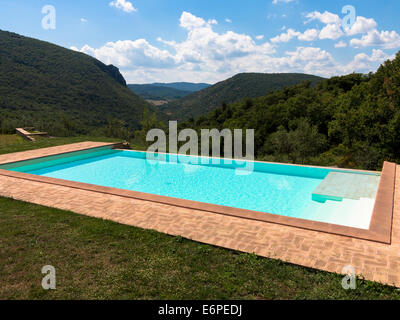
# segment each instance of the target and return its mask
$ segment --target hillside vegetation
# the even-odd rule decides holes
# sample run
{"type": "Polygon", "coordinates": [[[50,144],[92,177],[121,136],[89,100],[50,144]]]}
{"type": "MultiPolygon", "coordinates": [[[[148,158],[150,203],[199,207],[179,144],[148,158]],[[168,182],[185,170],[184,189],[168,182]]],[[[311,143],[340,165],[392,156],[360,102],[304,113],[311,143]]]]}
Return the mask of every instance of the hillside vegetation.
{"type": "Polygon", "coordinates": [[[323,79],[322,78],[310,75],[302,74],[273,74],[251,73],[242,73],[202,90],[191,94],[181,99],[169,103],[159,108],[172,119],[185,120],[205,114],[214,109],[220,106],[223,102],[228,103],[232,103],[247,97],[249,98],[261,96],[274,90],[282,89],[285,87],[301,83],[302,81],[309,80],[314,84],[323,79]]]}
{"type": "Polygon", "coordinates": [[[149,104],[126,87],[125,81],[117,68],[113,66],[107,66],[92,57],[45,42],[21,36],[10,32],[0,31],[0,123],[2,132],[11,132],[18,126],[35,126],[39,129],[48,131],[52,134],[59,135],[68,135],[74,133],[85,133],[94,128],[101,128],[114,123],[127,128],[135,129],[140,128],[140,124],[145,108],[151,108],[149,104]]]}
{"type": "Polygon", "coordinates": [[[400,162],[400,52],[394,61],[388,61],[375,72],[368,75],[356,74],[333,78],[319,82],[314,88],[309,82],[279,90],[254,99],[245,99],[240,102],[229,105],[225,104],[207,115],[185,123],[181,126],[197,128],[230,128],[255,129],[255,149],[257,158],[265,160],[326,165],[337,165],[341,167],[353,167],[367,169],[380,169],[384,160],[400,162]]]}

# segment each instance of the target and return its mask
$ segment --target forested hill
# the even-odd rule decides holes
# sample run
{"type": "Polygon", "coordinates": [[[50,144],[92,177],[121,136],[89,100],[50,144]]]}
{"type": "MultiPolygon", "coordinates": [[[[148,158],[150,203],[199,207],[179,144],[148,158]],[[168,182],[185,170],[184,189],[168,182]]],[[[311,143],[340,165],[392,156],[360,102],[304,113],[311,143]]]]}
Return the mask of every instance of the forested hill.
{"type": "Polygon", "coordinates": [[[250,97],[250,98],[264,95],[271,91],[281,89],[287,86],[298,84],[303,81],[308,80],[314,84],[323,79],[322,78],[310,75],[290,73],[284,74],[243,73],[189,95],[183,98],[169,103],[160,107],[163,112],[170,116],[171,119],[186,120],[192,117],[196,117],[205,114],[214,109],[220,106],[223,102],[228,103],[233,103],[243,98],[250,97]]]}
{"type": "Polygon", "coordinates": [[[107,124],[109,119],[122,120],[132,129],[138,128],[145,108],[151,108],[148,103],[128,89],[124,79],[117,68],[113,66],[107,66],[92,57],[45,42],[4,31],[0,31],[0,120],[3,131],[16,126],[35,126],[52,131],[75,128],[79,131],[85,130],[89,127],[101,127],[107,124]]]}
{"type": "Polygon", "coordinates": [[[230,128],[255,129],[255,150],[258,158],[273,161],[303,163],[369,169],[380,169],[384,160],[400,163],[400,52],[395,59],[381,66],[376,73],[367,75],[353,74],[341,77],[335,77],[320,82],[314,87],[306,83],[273,92],[255,99],[246,99],[240,102],[218,108],[207,115],[181,125],[185,127],[202,128],[230,128]]]}

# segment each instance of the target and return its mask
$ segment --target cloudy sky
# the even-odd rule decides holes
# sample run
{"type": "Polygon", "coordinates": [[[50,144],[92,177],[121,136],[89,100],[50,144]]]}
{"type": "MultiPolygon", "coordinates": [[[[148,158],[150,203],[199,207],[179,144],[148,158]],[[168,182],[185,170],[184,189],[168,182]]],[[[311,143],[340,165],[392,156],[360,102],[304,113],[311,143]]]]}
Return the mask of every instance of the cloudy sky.
{"type": "Polygon", "coordinates": [[[214,83],[241,72],[301,72],[323,76],[341,75],[353,72],[364,72],[375,71],[381,62],[392,58],[400,49],[400,27],[398,20],[400,0],[348,0],[344,1],[296,0],[97,0],[48,0],[44,1],[20,0],[0,0],[0,29],[14,32],[47,41],[94,56],[105,63],[118,66],[128,83],[168,82],[181,81],[214,83]],[[41,13],[45,5],[52,5],[55,9],[55,29],[43,29],[42,21],[48,12],[41,13]],[[350,11],[342,9],[350,4],[355,10],[354,20],[350,11]]]}

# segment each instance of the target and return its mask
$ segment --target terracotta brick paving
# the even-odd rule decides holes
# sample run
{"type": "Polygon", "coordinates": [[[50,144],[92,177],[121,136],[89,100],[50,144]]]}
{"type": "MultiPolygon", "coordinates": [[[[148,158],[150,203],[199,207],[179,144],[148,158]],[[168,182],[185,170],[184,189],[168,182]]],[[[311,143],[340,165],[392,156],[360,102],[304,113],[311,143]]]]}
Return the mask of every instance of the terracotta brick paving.
{"type": "MultiPolygon", "coordinates": [[[[109,220],[146,229],[151,229],[171,235],[177,235],[197,241],[244,252],[255,253],[261,256],[277,259],[304,266],[332,272],[341,273],[343,266],[351,265],[366,279],[400,287],[400,191],[396,188],[395,195],[392,236],[392,244],[386,244],[281,225],[229,216],[157,203],[62,186],[10,177],[0,176],[0,195],[37,204],[71,211],[85,215],[109,220]]],[[[56,147],[0,156],[0,163],[13,161],[75,150],[105,145],[106,144],[87,143],[56,147]]],[[[400,185],[400,170],[397,170],[396,186],[400,185]]]]}
{"type": "Polygon", "coordinates": [[[96,142],[86,141],[88,142],[82,142],[53,147],[32,150],[7,154],[0,155],[0,164],[2,164],[10,162],[14,162],[42,157],[49,156],[49,155],[65,153],[82,150],[86,149],[112,145],[116,145],[116,143],[112,143],[96,142]]]}

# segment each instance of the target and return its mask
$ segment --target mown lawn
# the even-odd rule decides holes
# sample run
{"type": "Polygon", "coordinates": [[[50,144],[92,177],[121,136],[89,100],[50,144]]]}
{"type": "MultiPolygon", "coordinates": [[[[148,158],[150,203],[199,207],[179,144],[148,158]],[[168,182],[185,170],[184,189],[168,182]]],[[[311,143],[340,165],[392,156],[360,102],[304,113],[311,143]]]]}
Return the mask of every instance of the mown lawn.
{"type": "MultiPolygon", "coordinates": [[[[0,197],[0,299],[400,299],[400,291],[394,288],[358,279],[356,290],[345,291],[341,286],[342,276],[310,269],[248,254],[241,253],[155,232],[88,217],[56,209],[31,204],[0,197]],[[41,268],[45,265],[53,265],[56,269],[57,289],[48,291],[41,288],[42,273],[41,268]]],[[[29,149],[29,142],[18,141],[5,146],[1,143],[1,152],[7,149],[11,152],[29,149]]],[[[40,142],[54,145],[95,139],[86,137],[52,141],[40,142]]]]}
{"type": "Polygon", "coordinates": [[[399,290],[370,282],[359,280],[357,290],[344,291],[341,286],[341,276],[284,263],[190,241],[179,237],[173,237],[153,231],[145,230],[63,211],[4,198],[0,198],[0,299],[377,299],[399,299],[399,290]],[[46,291],[41,288],[41,268],[45,265],[53,265],[56,269],[57,290],[46,291]]]}
{"type": "Polygon", "coordinates": [[[40,138],[34,142],[24,140],[20,136],[16,135],[0,135],[0,154],[16,152],[49,147],[55,146],[86,141],[114,142],[118,142],[120,140],[113,138],[96,137],[82,136],[77,137],[57,138],[40,138]]]}

